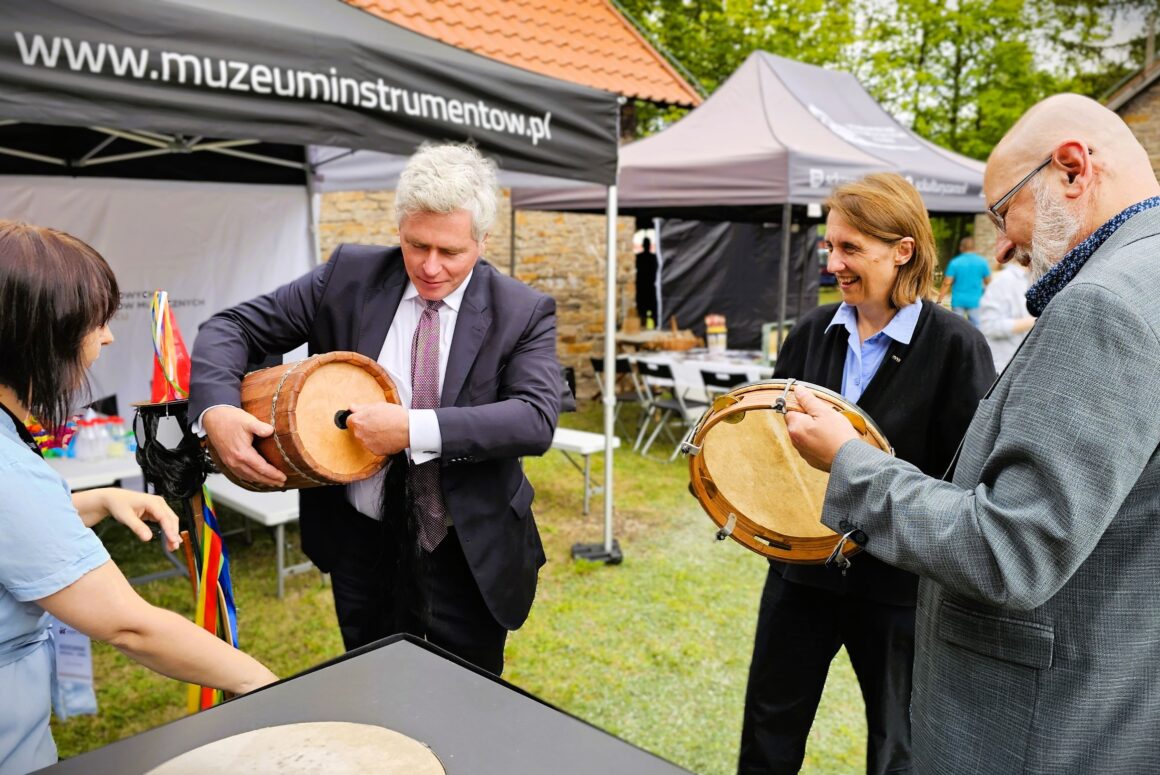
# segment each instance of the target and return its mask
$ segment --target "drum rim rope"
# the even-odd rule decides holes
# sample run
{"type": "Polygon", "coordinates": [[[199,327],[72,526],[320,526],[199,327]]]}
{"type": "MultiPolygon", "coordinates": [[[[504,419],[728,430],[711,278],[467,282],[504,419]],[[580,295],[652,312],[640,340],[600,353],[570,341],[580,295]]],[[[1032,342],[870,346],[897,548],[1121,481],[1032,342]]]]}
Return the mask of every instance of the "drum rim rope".
{"type": "MultiPolygon", "coordinates": [[[[281,377],[275,390],[271,402],[270,424],[274,429],[274,442],[283,460],[299,475],[321,486],[330,485],[329,481],[316,478],[303,471],[294,463],[293,459],[284,449],[277,431],[277,406],[283,385],[288,377],[299,369],[303,365],[311,360],[307,358],[298,362],[291,368],[286,370],[281,377]]],[[[297,397],[296,394],[293,398],[293,404],[287,409],[292,410],[296,408],[297,397]]],[[[311,462],[315,462],[307,450],[302,450],[303,455],[311,458],[311,462]]],[[[319,364],[326,362],[320,359],[319,364]]]]}

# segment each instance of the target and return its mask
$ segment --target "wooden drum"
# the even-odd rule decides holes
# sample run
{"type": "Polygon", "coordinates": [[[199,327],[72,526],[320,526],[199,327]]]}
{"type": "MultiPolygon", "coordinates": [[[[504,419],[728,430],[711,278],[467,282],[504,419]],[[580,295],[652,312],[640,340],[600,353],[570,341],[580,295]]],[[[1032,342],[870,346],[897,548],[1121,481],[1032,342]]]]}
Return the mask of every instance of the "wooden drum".
{"type": "Polygon", "coordinates": [[[794,449],[785,424],[786,411],[801,411],[793,391],[807,388],[849,419],[865,441],[893,455],[892,447],[868,415],[833,391],[806,382],[778,379],[745,385],[717,398],[683,443],[682,449],[689,458],[691,490],[718,528],[718,539],[729,537],[765,557],[792,563],[819,564],[826,562],[841,542],[841,554],[848,556],[861,548],[852,541],[846,541],[820,522],[829,474],[813,468],[794,449]]]}
{"type": "MultiPolygon", "coordinates": [[[[313,356],[304,360],[259,370],[246,375],[241,384],[242,408],[259,419],[274,426],[275,432],[269,437],[256,440],[255,446],[263,457],[287,476],[285,489],[306,488],[324,485],[343,484],[371,477],[385,465],[386,457],[372,453],[358,442],[351,431],[339,426],[340,415],[352,404],[384,401],[400,404],[397,391],[387,372],[375,361],[356,352],[337,351],[313,356]]],[[[232,481],[248,489],[259,489],[235,476],[219,462],[219,466],[232,481]]]]}

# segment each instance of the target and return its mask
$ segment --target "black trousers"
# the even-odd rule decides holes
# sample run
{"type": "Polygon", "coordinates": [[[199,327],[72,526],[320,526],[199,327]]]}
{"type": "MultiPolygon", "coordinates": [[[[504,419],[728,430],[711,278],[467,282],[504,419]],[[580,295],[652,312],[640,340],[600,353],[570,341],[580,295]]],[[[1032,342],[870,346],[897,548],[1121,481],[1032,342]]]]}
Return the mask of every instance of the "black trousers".
{"type": "Polygon", "coordinates": [[[761,601],[752,660],[747,687],[738,773],[744,775],[799,772],[804,758],[807,737],[819,703],[830,664],[839,647],[845,645],[865,699],[868,727],[867,774],[910,773],[910,724],[909,713],[914,647],[914,608],[873,602],[787,581],[772,569],[768,574],[761,601]]]}
{"type": "Polygon", "coordinates": [[[496,622],[484,600],[463,553],[457,533],[453,527],[434,552],[427,554],[416,546],[402,547],[389,538],[382,522],[368,518],[351,509],[335,516],[344,548],[331,571],[336,611],[345,647],[348,651],[393,634],[408,633],[426,640],[497,676],[502,673],[507,630],[496,622]],[[401,553],[410,553],[403,578],[399,574],[401,553]]]}

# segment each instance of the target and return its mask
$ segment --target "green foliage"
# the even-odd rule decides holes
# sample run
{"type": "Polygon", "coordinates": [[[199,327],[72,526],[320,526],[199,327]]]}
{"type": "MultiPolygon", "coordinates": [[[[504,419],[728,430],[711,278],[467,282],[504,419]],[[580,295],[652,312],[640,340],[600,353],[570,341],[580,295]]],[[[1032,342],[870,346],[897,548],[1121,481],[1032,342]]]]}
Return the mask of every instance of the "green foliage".
{"type": "MultiPolygon", "coordinates": [[[[619,4],[661,48],[667,51],[711,94],[753,51],[762,50],[808,63],[823,64],[836,62],[855,28],[846,3],[834,3],[823,0],[797,0],[793,2],[779,2],[772,0],[618,0],[619,4]]],[[[648,134],[678,119],[686,111],[678,108],[667,108],[639,102],[637,106],[640,134],[648,134]]]]}
{"type": "MultiPolygon", "coordinates": [[[[822,0],[743,2],[739,0],[620,0],[620,4],[656,42],[687,68],[710,93],[754,51],[759,49],[808,63],[838,67],[855,73],[872,94],[901,122],[939,145],[982,160],[1017,118],[1035,102],[1053,93],[1072,91],[1098,98],[1142,63],[1143,37],[1109,47],[1106,39],[1115,18],[1140,20],[1158,7],[1157,0],[859,0],[833,4],[822,0]]],[[[648,134],[681,117],[683,110],[637,103],[638,135],[648,134]]]]}
{"type": "Polygon", "coordinates": [[[1111,16],[1099,3],[1059,2],[1044,0],[962,0],[953,4],[926,0],[893,0],[894,13],[874,15],[865,12],[883,4],[877,0],[863,0],[862,55],[851,62],[864,84],[888,109],[929,140],[981,160],[1019,116],[1034,103],[1051,94],[1070,89],[1096,96],[1104,79],[1097,74],[1114,66],[1101,60],[1095,45],[1107,35],[1111,16]]]}

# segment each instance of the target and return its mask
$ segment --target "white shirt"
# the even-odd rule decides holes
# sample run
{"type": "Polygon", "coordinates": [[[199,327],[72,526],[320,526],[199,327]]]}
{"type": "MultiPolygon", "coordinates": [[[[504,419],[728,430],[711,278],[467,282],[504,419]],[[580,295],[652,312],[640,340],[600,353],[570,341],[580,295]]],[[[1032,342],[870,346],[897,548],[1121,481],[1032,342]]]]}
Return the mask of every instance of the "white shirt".
{"type": "Polygon", "coordinates": [[[979,307],[980,329],[988,341],[994,361],[996,372],[1001,372],[1018,348],[1027,332],[1016,334],[1013,329],[1018,320],[1029,316],[1025,295],[1029,287],[1029,277],[1027,268],[1015,263],[1009,263],[1003,270],[992,275],[992,281],[987,285],[979,307]]]}
{"type": "MultiPolygon", "coordinates": [[[[420,464],[441,456],[441,434],[434,409],[410,409],[412,391],[411,372],[411,346],[425,304],[413,282],[409,280],[377,360],[387,371],[395,385],[402,405],[409,409],[409,456],[413,463],[420,464]]],[[[452,340],[458,315],[466,289],[474,273],[473,269],[464,281],[444,299],[439,311],[440,338],[439,359],[439,392],[442,392],[452,340]]],[[[384,471],[371,478],[347,485],[347,499],[354,508],[369,517],[379,520],[382,484],[385,475],[384,471]]]]}

